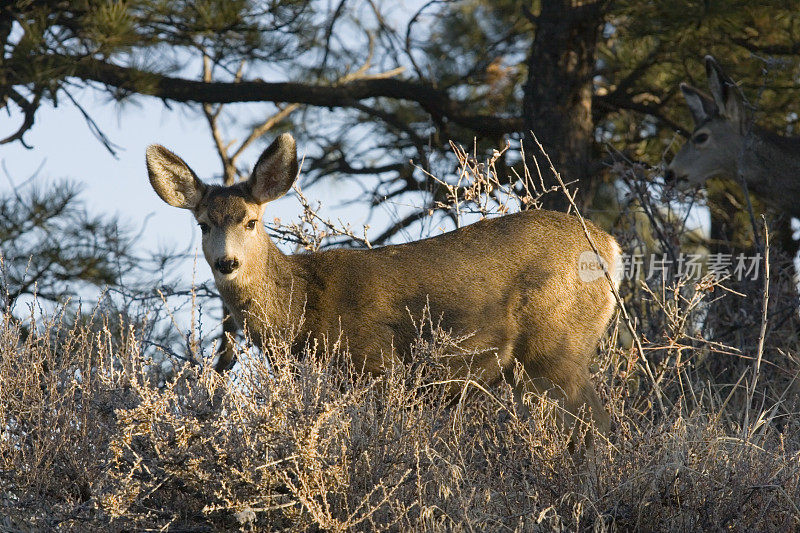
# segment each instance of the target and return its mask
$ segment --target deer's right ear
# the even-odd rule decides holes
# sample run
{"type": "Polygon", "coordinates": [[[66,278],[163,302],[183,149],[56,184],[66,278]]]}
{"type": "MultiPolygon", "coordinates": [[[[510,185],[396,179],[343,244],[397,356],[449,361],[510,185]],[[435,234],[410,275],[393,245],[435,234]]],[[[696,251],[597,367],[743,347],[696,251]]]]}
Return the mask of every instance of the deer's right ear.
{"type": "Polygon", "coordinates": [[[295,141],[290,134],[284,133],[277,138],[262,154],[256,164],[248,182],[248,186],[251,194],[256,201],[262,204],[278,198],[287,193],[296,179],[298,172],[298,165],[295,141]]]}
{"type": "Polygon", "coordinates": [[[714,100],[692,86],[685,83],[681,83],[680,88],[689,108],[696,126],[702,124],[719,113],[719,110],[714,100]]]}
{"type": "Polygon", "coordinates": [[[205,190],[205,186],[196,175],[182,159],[161,145],[150,145],[146,151],[146,159],[150,183],[160,198],[170,205],[186,209],[194,209],[200,201],[205,190]]]}

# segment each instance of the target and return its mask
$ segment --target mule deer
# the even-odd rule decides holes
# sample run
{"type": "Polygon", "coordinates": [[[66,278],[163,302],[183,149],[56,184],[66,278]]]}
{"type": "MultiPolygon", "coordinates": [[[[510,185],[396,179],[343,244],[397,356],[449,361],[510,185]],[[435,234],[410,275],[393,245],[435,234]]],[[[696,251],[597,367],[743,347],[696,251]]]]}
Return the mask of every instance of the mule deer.
{"type": "MultiPolygon", "coordinates": [[[[376,374],[386,369],[393,356],[407,357],[416,332],[411,316],[419,316],[425,308],[443,329],[467,336],[464,348],[477,355],[453,370],[463,376],[467,368],[489,385],[506,378],[511,384],[517,360],[528,376],[514,394],[551,387],[565,402],[566,411],[575,414],[586,404],[601,431],[607,429],[607,416],[590,382],[587,365],[615,309],[615,298],[578,218],[562,213],[534,210],[483,221],[425,240],[367,250],[342,249],[286,256],[274,245],[261,222],[267,203],[286,194],[298,174],[295,140],[288,134],[281,135],[260,156],[248,181],[226,187],[204,184],[183,160],[160,145],[149,146],[146,155],[149,179],[157,194],[168,204],[192,211],[202,231],[202,246],[223,301],[240,327],[247,328],[262,349],[270,332],[302,323],[299,339],[342,338],[356,367],[376,374]]],[[[613,237],[588,223],[588,230],[610,273],[615,271],[621,251],[613,237]]],[[[231,360],[218,362],[221,371],[231,360]]]]}
{"type": "Polygon", "coordinates": [[[800,137],[783,137],[763,129],[755,125],[738,89],[732,80],[725,74],[712,56],[705,56],[705,66],[711,97],[683,82],[680,87],[693,117],[695,128],[690,138],[676,155],[666,169],[665,178],[667,182],[685,180],[694,185],[703,185],[710,177],[721,176],[743,179],[748,189],[754,192],[770,205],[791,216],[800,217],[800,137]]]}

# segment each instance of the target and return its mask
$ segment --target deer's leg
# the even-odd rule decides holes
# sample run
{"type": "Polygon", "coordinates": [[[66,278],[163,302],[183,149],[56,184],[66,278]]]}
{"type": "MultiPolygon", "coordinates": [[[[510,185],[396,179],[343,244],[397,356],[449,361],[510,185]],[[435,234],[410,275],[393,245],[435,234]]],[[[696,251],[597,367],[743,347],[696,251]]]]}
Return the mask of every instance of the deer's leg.
{"type": "Polygon", "coordinates": [[[591,415],[596,427],[600,433],[607,434],[609,429],[609,418],[605,409],[599,399],[592,383],[588,375],[584,375],[581,383],[576,384],[575,391],[571,398],[567,401],[566,410],[573,415],[576,419],[581,418],[585,420],[587,415],[591,415]],[[580,416],[583,410],[583,417],[580,416]]]}
{"type": "Polygon", "coordinates": [[[221,341],[219,349],[217,353],[217,361],[215,365],[215,371],[222,373],[230,368],[235,362],[234,342],[238,327],[228,310],[224,304],[222,308],[223,312],[223,331],[221,337],[221,341]]]}
{"type": "MultiPolygon", "coordinates": [[[[520,397],[526,392],[530,391],[540,394],[546,392],[549,397],[558,401],[564,408],[558,416],[559,427],[573,435],[570,448],[575,448],[577,436],[586,431],[586,424],[593,420],[598,432],[605,433],[610,429],[608,416],[594,389],[587,368],[594,345],[585,341],[588,337],[595,338],[595,334],[587,331],[585,336],[573,335],[561,342],[550,346],[546,353],[541,352],[541,346],[528,345],[516,355],[523,363],[527,379],[516,383],[515,397],[520,397]]],[[[587,434],[586,444],[591,446],[591,436],[587,434]]]]}

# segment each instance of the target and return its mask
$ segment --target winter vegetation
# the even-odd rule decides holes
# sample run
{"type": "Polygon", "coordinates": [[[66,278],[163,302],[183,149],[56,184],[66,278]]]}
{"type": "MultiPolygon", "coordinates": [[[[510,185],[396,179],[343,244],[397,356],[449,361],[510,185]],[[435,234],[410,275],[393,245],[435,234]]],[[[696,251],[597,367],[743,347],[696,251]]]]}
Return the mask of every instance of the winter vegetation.
{"type": "MultiPolygon", "coordinates": [[[[247,178],[254,156],[281,133],[290,131],[306,148],[294,220],[264,216],[268,233],[286,252],[301,253],[339,247],[367,248],[429,237],[476,221],[525,210],[555,209],[592,222],[617,238],[624,255],[615,315],[589,366],[593,386],[611,421],[604,433],[585,415],[573,436],[562,423],[565,407],[557,393],[527,393],[521,404],[513,398],[520,370],[494,388],[484,386],[479,375],[451,376],[446,362],[464,354],[471,332],[449,331],[435,313],[408,314],[416,332],[407,357],[374,376],[356,367],[341,337],[304,345],[293,327],[273,331],[262,350],[226,320],[213,280],[190,280],[179,273],[195,250],[150,251],[141,246],[141,233],[85,198],[77,177],[44,188],[36,177],[0,190],[0,531],[720,531],[791,531],[800,529],[800,307],[789,193],[747,186],[743,176],[721,172],[698,189],[675,188],[662,172],[697,121],[687,149],[701,152],[702,106],[733,97],[763,138],[794,135],[798,116],[800,13],[783,3],[543,2],[221,1],[64,2],[11,2],[0,7],[0,108],[9,113],[0,143],[23,146],[47,106],[68,100],[81,109],[102,150],[116,150],[76,92],[88,88],[122,103],[158,98],[198,119],[221,166],[201,178],[230,185],[247,178]],[[351,205],[388,222],[365,227],[327,215],[314,190],[327,182],[352,192],[351,205]],[[221,349],[237,362],[227,373],[213,369],[221,349]],[[703,101],[709,63],[720,80],[703,101]]],[[[463,282],[456,269],[434,273],[455,286],[463,282]]],[[[142,147],[141,187],[149,188],[142,147]]],[[[487,241],[474,254],[498,254],[487,241]]]]}

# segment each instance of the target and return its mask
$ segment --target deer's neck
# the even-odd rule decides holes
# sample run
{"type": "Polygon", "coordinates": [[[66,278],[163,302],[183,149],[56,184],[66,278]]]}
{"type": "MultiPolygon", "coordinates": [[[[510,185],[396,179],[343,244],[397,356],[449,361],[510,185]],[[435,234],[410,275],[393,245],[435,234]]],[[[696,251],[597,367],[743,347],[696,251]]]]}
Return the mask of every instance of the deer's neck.
{"type": "Polygon", "coordinates": [[[800,137],[783,137],[755,127],[746,137],[738,167],[749,188],[780,209],[794,216],[800,216],[800,137]]]}
{"type": "Polygon", "coordinates": [[[259,346],[264,334],[279,329],[296,326],[305,304],[306,278],[300,270],[300,266],[291,260],[278,249],[268,236],[264,233],[257,246],[253,247],[243,262],[240,273],[233,280],[221,282],[217,279],[217,285],[224,302],[240,327],[246,328],[259,346]]]}

